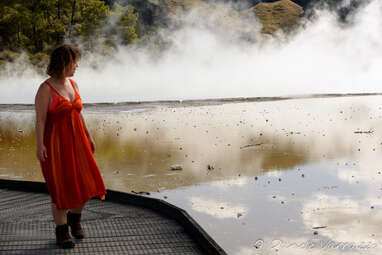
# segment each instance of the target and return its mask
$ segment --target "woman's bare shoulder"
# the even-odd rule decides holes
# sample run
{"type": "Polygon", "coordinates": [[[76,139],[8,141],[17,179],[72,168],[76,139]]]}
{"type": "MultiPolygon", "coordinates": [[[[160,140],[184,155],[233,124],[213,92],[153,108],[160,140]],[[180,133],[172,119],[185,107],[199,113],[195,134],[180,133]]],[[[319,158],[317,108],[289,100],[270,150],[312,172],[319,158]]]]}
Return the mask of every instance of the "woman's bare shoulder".
{"type": "Polygon", "coordinates": [[[46,84],[47,79],[46,81],[42,82],[39,86],[36,97],[38,95],[40,95],[46,96],[50,95],[50,89],[47,83],[46,84]]]}

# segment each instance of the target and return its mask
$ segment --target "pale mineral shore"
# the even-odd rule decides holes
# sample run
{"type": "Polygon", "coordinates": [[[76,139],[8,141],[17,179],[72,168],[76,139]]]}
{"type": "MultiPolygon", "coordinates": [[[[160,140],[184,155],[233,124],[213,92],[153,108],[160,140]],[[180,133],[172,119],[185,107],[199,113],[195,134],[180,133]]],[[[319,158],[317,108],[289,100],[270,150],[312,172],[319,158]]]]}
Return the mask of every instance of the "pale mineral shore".
{"type": "MultiPolygon", "coordinates": [[[[260,176],[266,172],[278,169],[287,169],[312,162],[342,158],[353,158],[368,162],[378,162],[382,147],[381,142],[382,112],[380,104],[381,94],[362,96],[349,95],[338,97],[334,95],[317,95],[312,97],[288,98],[275,98],[204,100],[175,102],[153,102],[106,104],[85,104],[84,115],[96,142],[96,157],[107,187],[124,191],[137,191],[154,192],[223,179],[233,179],[239,176],[260,176]],[[182,169],[172,170],[172,165],[180,165],[182,169]]],[[[0,178],[34,180],[43,181],[41,171],[35,156],[34,113],[32,105],[0,105],[0,178]]]]}
{"type": "MultiPolygon", "coordinates": [[[[130,110],[160,107],[184,107],[197,106],[218,105],[226,103],[262,102],[271,101],[275,101],[295,99],[325,98],[349,97],[366,96],[377,96],[382,95],[382,93],[376,92],[371,92],[369,93],[333,93],[311,94],[290,95],[284,96],[247,97],[221,98],[217,98],[178,100],[143,101],[112,102],[85,103],[83,104],[86,108],[86,110],[105,111],[117,111],[122,110],[126,111],[130,110]]],[[[35,109],[33,104],[4,104],[0,103],[0,111],[8,111],[31,110],[35,109]]]]}

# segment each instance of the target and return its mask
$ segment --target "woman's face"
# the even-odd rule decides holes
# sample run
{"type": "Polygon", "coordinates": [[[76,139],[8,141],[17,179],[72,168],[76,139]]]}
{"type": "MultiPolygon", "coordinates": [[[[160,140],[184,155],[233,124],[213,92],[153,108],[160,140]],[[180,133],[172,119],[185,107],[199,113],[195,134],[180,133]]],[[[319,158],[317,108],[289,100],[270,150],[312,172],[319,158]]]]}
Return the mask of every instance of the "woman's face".
{"type": "Polygon", "coordinates": [[[77,61],[74,61],[68,65],[65,69],[64,72],[64,76],[67,77],[72,77],[74,74],[78,66],[78,65],[77,61]]]}

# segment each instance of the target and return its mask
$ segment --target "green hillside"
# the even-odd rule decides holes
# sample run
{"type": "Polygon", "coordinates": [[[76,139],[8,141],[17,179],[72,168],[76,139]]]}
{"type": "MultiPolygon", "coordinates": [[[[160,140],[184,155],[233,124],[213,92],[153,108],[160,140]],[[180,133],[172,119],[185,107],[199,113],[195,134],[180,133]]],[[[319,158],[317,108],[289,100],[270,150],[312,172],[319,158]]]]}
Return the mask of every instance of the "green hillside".
{"type": "Polygon", "coordinates": [[[25,51],[31,63],[40,68],[46,64],[49,52],[56,46],[66,41],[74,43],[80,43],[84,46],[86,51],[98,50],[101,45],[106,51],[112,51],[119,45],[125,45],[135,43],[141,43],[139,39],[143,37],[147,38],[159,27],[166,27],[169,22],[181,23],[185,15],[194,8],[198,8],[202,20],[208,20],[211,16],[215,17],[215,26],[225,31],[229,30],[236,31],[247,30],[251,24],[243,23],[239,17],[243,15],[254,14],[263,25],[262,33],[272,34],[279,29],[288,31],[294,28],[299,22],[299,17],[304,13],[303,8],[290,0],[282,0],[268,3],[262,2],[248,9],[239,11],[220,4],[216,4],[202,0],[130,0],[128,6],[121,6],[115,1],[89,0],[53,0],[39,1],[1,0],[0,5],[0,65],[12,61],[25,51]]]}

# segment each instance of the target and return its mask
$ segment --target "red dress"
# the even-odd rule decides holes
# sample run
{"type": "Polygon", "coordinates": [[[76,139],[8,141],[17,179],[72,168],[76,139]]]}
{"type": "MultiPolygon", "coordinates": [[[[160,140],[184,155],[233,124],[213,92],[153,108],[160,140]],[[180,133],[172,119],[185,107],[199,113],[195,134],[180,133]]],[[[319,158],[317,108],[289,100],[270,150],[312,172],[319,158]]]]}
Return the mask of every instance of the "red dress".
{"type": "Polygon", "coordinates": [[[46,146],[48,158],[44,162],[40,161],[40,163],[45,181],[51,198],[51,202],[55,204],[57,209],[68,209],[77,207],[83,204],[92,197],[100,197],[103,201],[105,198],[106,190],[99,170],[96,163],[81,119],[80,112],[82,109],[82,101],[71,79],[70,81],[75,92],[75,100],[72,102],[58,94],[51,85],[47,81],[52,93],[52,102],[48,110],[44,133],[44,145],[46,146]]]}

